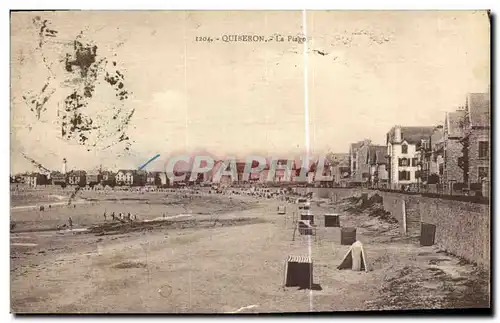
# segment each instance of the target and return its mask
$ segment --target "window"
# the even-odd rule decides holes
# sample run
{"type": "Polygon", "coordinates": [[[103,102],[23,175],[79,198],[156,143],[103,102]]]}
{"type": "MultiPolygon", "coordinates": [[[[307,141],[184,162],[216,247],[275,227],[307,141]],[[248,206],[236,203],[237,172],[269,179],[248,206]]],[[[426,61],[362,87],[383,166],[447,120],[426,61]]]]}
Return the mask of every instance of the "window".
{"type": "Polygon", "coordinates": [[[403,146],[402,144],[401,151],[402,149],[402,154],[407,154],[408,152],[408,147],[405,143],[403,146]]]}
{"type": "Polygon", "coordinates": [[[480,181],[484,178],[489,178],[489,168],[487,167],[478,167],[478,180],[480,181]]]}
{"type": "Polygon", "coordinates": [[[409,166],[410,162],[409,159],[405,158],[399,158],[399,166],[409,166]]]}
{"type": "Polygon", "coordinates": [[[418,162],[418,158],[412,158],[412,166],[415,167],[417,166],[418,162]]]}
{"type": "Polygon", "coordinates": [[[423,149],[426,150],[430,149],[429,148],[429,141],[424,139],[423,138],[421,144],[423,149]]]}
{"type": "Polygon", "coordinates": [[[488,158],[489,156],[489,147],[488,147],[489,142],[487,141],[479,141],[479,158],[488,158]]]}
{"type": "Polygon", "coordinates": [[[399,180],[401,181],[410,180],[410,172],[408,171],[400,171],[399,174],[399,180]]]}

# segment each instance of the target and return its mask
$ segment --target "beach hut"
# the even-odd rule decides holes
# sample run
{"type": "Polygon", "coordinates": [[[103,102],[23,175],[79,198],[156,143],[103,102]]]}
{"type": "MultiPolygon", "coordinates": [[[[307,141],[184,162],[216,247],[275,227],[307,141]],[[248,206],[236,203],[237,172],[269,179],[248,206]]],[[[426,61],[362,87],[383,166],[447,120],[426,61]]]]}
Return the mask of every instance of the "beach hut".
{"type": "Polygon", "coordinates": [[[369,266],[366,259],[366,254],[363,245],[360,241],[355,241],[350,247],[348,251],[345,255],[341,263],[337,268],[340,269],[350,269],[354,271],[363,271],[369,272],[369,266]]]}

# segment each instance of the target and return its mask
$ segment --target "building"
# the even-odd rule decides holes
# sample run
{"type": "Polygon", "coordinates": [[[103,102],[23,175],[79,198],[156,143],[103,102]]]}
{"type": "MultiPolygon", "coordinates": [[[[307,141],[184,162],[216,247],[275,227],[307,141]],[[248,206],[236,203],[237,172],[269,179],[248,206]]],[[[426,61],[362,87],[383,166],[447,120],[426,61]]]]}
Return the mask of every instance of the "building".
{"type": "Polygon", "coordinates": [[[336,165],[337,166],[332,166],[333,185],[335,186],[339,186],[343,187],[347,186],[349,181],[350,181],[350,166],[348,161],[343,161],[336,165]]]}
{"type": "Polygon", "coordinates": [[[71,171],[68,175],[68,184],[71,185],[85,186],[86,184],[86,172],[82,170],[73,170],[75,171],[71,171]]]}
{"type": "Polygon", "coordinates": [[[115,180],[115,181],[118,186],[127,185],[132,185],[133,181],[133,177],[134,171],[132,170],[120,170],[116,173],[115,180]]]}
{"type": "Polygon", "coordinates": [[[36,172],[27,175],[25,183],[29,184],[32,187],[36,187],[40,185],[47,185],[49,182],[47,178],[47,175],[36,172]]]}
{"type": "Polygon", "coordinates": [[[245,169],[246,165],[246,161],[238,161],[236,162],[237,176],[237,181],[240,183],[246,182],[244,176],[245,169]]]}
{"type": "Polygon", "coordinates": [[[166,172],[159,172],[160,184],[162,186],[170,186],[170,182],[168,177],[167,176],[166,172]]]}
{"type": "Polygon", "coordinates": [[[340,163],[349,162],[349,153],[329,153],[326,157],[329,161],[331,165],[336,165],[334,164],[340,163]]]}
{"type": "Polygon", "coordinates": [[[218,183],[219,181],[216,175],[220,168],[223,162],[224,161],[218,160],[217,159],[214,163],[213,167],[207,172],[204,175],[204,181],[207,182],[218,183]]]}
{"type": "Polygon", "coordinates": [[[292,181],[293,174],[296,170],[296,164],[294,160],[280,159],[279,159],[275,161],[275,169],[274,182],[277,183],[288,183],[292,181]]]}
{"type": "MultiPolygon", "coordinates": [[[[226,164],[224,163],[228,161],[218,160],[217,161],[216,160],[212,169],[208,171],[208,175],[204,176],[205,179],[214,183],[219,184],[230,185],[233,181],[232,176],[227,173],[231,170],[231,166],[229,162],[226,164]],[[225,169],[221,169],[224,165],[225,169]]],[[[234,181],[238,181],[238,178],[235,178],[234,181]]]]}
{"type": "Polygon", "coordinates": [[[13,184],[23,183],[23,177],[20,175],[11,175],[10,178],[10,183],[13,184]]]}
{"type": "Polygon", "coordinates": [[[322,171],[318,169],[320,160],[316,160],[310,167],[307,176],[309,184],[313,184],[316,186],[325,187],[329,187],[333,186],[333,168],[328,159],[325,158],[323,161],[323,167],[322,171]],[[318,171],[321,171],[321,174],[318,174],[318,171]]]}
{"type": "Polygon", "coordinates": [[[191,179],[191,177],[193,173],[191,172],[189,172],[187,178],[188,179],[190,183],[196,184],[200,184],[204,181],[205,175],[204,177],[204,173],[197,173],[195,178],[193,179],[191,179]]]}
{"type": "Polygon", "coordinates": [[[429,146],[421,145],[421,151],[420,156],[422,168],[422,183],[431,184],[439,184],[443,182],[445,161],[444,163],[445,152],[444,125],[439,125],[434,128],[429,140],[429,146]]]}
{"type": "Polygon", "coordinates": [[[446,113],[443,135],[444,160],[443,171],[441,182],[450,185],[453,183],[462,183],[466,182],[464,179],[465,173],[463,167],[463,146],[462,142],[465,135],[465,123],[466,111],[463,109],[446,113]]]}
{"type": "Polygon", "coordinates": [[[420,146],[429,144],[429,139],[432,134],[435,127],[431,126],[425,127],[407,127],[395,126],[388,132],[386,136],[387,154],[389,158],[388,163],[389,177],[389,181],[391,188],[398,189],[405,185],[420,183],[420,179],[415,175],[419,174],[421,166],[419,165],[420,151],[420,146]]]}
{"type": "MultiPolygon", "coordinates": [[[[193,185],[197,182],[199,181],[199,177],[191,178],[192,174],[193,173],[189,170],[183,170],[185,171],[180,171],[180,174],[178,175],[184,176],[184,178],[183,182],[187,185],[193,185]]],[[[200,175],[202,174],[197,174],[200,175]]]]}
{"type": "Polygon", "coordinates": [[[236,165],[237,173],[236,176],[238,177],[233,179],[229,173],[231,170],[231,162],[224,160],[218,160],[214,162],[214,167],[206,173],[208,174],[202,177],[206,181],[210,181],[214,183],[224,184],[225,185],[229,185],[234,182],[243,180],[243,169],[242,162],[237,162],[236,165]],[[224,165],[225,169],[221,169],[224,165]]]}
{"type": "Polygon", "coordinates": [[[138,170],[136,171],[135,171],[133,179],[133,186],[143,186],[146,184],[147,178],[147,172],[144,170],[138,170]]]}
{"type": "Polygon", "coordinates": [[[116,184],[120,186],[124,185],[129,186],[141,186],[145,185],[147,179],[147,175],[146,171],[140,170],[119,170],[115,176],[115,180],[116,184]]]}
{"type": "Polygon", "coordinates": [[[269,179],[270,166],[266,164],[266,165],[263,170],[260,171],[259,176],[259,182],[262,184],[271,183],[274,181],[271,179],[269,179]]]}
{"type": "Polygon", "coordinates": [[[326,156],[329,161],[331,169],[332,181],[334,186],[346,186],[350,176],[350,172],[349,153],[331,153],[326,156]]]}
{"type": "Polygon", "coordinates": [[[465,109],[467,111],[465,119],[464,144],[465,148],[464,150],[465,154],[464,159],[465,163],[463,167],[467,170],[465,178],[468,183],[474,183],[478,184],[484,181],[489,181],[490,177],[490,159],[491,155],[490,150],[490,92],[486,93],[469,93],[467,97],[465,109]]]}
{"type": "Polygon", "coordinates": [[[160,177],[160,172],[154,171],[150,172],[147,172],[146,181],[146,185],[153,186],[158,186],[162,185],[161,182],[162,184],[160,177]]]}
{"type": "Polygon", "coordinates": [[[388,186],[389,182],[388,162],[386,156],[387,150],[387,146],[377,145],[370,145],[368,151],[369,177],[369,182],[371,186],[378,187],[383,187],[388,186]]]}
{"type": "Polygon", "coordinates": [[[365,140],[350,144],[349,155],[350,172],[351,180],[355,182],[356,180],[357,179],[362,178],[362,175],[357,176],[358,172],[358,152],[361,147],[365,145],[369,145],[371,144],[371,140],[365,139],[365,140]]]}
{"type": "Polygon", "coordinates": [[[170,179],[167,175],[168,184],[169,186],[173,186],[177,187],[180,186],[184,187],[190,183],[195,183],[190,181],[191,172],[190,172],[186,170],[182,170],[174,169],[173,172],[172,176],[170,179]]]}
{"type": "Polygon", "coordinates": [[[386,155],[387,147],[380,145],[374,145],[369,141],[362,142],[357,151],[356,158],[356,170],[351,178],[353,182],[361,183],[367,186],[371,186],[375,184],[388,183],[388,175],[386,155]]]}
{"type": "Polygon", "coordinates": [[[370,150],[372,146],[370,141],[361,142],[356,154],[356,169],[352,176],[352,180],[357,183],[365,183],[365,184],[370,182],[370,172],[371,168],[369,154],[370,150]]]}
{"type": "Polygon", "coordinates": [[[88,172],[86,175],[86,184],[92,186],[100,183],[101,181],[101,174],[97,171],[91,171],[93,172],[88,172]]]}
{"type": "Polygon", "coordinates": [[[54,172],[52,172],[50,176],[52,184],[53,185],[60,185],[62,186],[67,185],[68,181],[68,175],[57,171],[54,172]]]}
{"type": "MultiPolygon", "coordinates": [[[[249,174],[248,175],[248,182],[252,183],[256,183],[259,182],[260,178],[260,171],[258,172],[252,172],[249,174]]],[[[251,168],[255,168],[259,167],[260,164],[258,160],[252,160],[251,168]]]]}
{"type": "Polygon", "coordinates": [[[102,171],[101,174],[101,185],[104,186],[114,186],[116,183],[115,179],[115,175],[113,172],[109,171],[102,171]]]}
{"type": "Polygon", "coordinates": [[[295,168],[294,172],[292,172],[292,174],[291,181],[296,184],[305,184],[308,182],[309,176],[309,171],[304,167],[300,167],[296,165],[295,168]],[[302,172],[304,175],[305,173],[304,178],[302,178],[300,177],[302,172]]]}

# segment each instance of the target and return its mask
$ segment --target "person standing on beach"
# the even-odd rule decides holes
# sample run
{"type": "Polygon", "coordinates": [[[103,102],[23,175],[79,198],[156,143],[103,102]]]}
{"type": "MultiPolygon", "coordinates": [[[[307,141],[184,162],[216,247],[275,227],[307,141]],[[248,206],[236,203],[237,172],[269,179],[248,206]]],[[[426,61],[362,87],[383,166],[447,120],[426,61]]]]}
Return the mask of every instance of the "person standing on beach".
{"type": "Polygon", "coordinates": [[[68,223],[71,230],[72,230],[73,224],[72,218],[70,217],[69,216],[68,223]]]}
{"type": "Polygon", "coordinates": [[[112,221],[115,221],[115,212],[112,212],[111,217],[112,217],[112,221]]]}
{"type": "Polygon", "coordinates": [[[106,221],[106,211],[104,211],[103,218],[104,216],[104,221],[106,221]]]}

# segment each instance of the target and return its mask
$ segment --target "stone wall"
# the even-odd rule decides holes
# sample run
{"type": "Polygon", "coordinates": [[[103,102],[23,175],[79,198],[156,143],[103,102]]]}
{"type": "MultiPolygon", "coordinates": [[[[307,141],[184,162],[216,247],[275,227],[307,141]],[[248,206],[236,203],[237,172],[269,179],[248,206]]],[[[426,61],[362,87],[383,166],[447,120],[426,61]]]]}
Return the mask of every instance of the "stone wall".
{"type": "Polygon", "coordinates": [[[340,200],[354,196],[361,196],[362,190],[358,188],[329,188],[299,187],[297,189],[297,193],[302,195],[308,193],[313,192],[313,199],[324,198],[328,198],[335,202],[340,201],[340,200]]]}
{"type": "MultiPolygon", "coordinates": [[[[380,191],[376,192],[383,197],[383,207],[399,222],[401,234],[416,237],[420,236],[420,222],[428,223],[436,225],[435,244],[441,249],[484,267],[488,267],[490,263],[490,206],[484,204],[452,200],[391,192],[380,191]]],[[[365,192],[359,189],[356,196],[360,196],[365,192]]]]}
{"type": "Polygon", "coordinates": [[[441,249],[484,267],[488,267],[490,263],[490,209],[489,205],[430,197],[393,192],[380,191],[357,188],[302,188],[298,191],[311,192],[315,196],[328,194],[334,203],[343,199],[355,196],[361,197],[365,193],[368,198],[375,194],[381,195],[383,199],[383,207],[397,220],[400,225],[401,234],[416,237],[420,236],[420,223],[424,222],[436,225],[435,244],[441,249]]]}
{"type": "Polygon", "coordinates": [[[329,191],[329,198],[330,198],[332,202],[337,202],[342,200],[343,199],[349,198],[355,196],[360,196],[364,192],[360,189],[352,188],[344,188],[346,189],[338,188],[331,188],[329,191]]]}
{"type": "Polygon", "coordinates": [[[490,209],[488,205],[468,202],[455,201],[433,198],[422,197],[419,203],[419,211],[422,222],[429,223],[436,225],[435,244],[444,250],[450,253],[464,258],[481,266],[489,267],[490,263],[490,209]]]}

